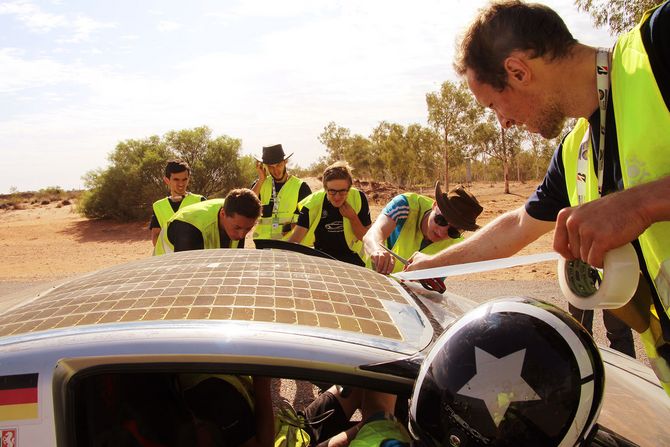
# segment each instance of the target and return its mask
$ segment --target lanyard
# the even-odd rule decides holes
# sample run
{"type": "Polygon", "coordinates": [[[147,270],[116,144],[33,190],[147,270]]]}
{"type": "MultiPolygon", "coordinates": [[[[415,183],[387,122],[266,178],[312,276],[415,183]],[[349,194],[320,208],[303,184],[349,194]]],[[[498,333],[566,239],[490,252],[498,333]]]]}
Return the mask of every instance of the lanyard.
{"type": "Polygon", "coordinates": [[[279,203],[279,199],[278,195],[276,191],[275,181],[273,177],[272,180],[272,194],[273,206],[272,211],[273,223],[273,227],[277,227],[279,222],[274,222],[277,220],[278,216],[279,203]]]}
{"type": "MultiPolygon", "coordinates": [[[[598,193],[602,196],[602,189],[604,169],[604,161],[606,118],[607,107],[610,85],[609,62],[609,51],[600,47],[596,52],[596,67],[597,89],[600,117],[600,133],[598,153],[598,170],[597,174],[598,184],[598,193]]],[[[590,124],[580,144],[577,166],[577,188],[578,202],[581,206],[585,201],[586,193],[586,182],[591,144],[591,127],[590,124]]]]}

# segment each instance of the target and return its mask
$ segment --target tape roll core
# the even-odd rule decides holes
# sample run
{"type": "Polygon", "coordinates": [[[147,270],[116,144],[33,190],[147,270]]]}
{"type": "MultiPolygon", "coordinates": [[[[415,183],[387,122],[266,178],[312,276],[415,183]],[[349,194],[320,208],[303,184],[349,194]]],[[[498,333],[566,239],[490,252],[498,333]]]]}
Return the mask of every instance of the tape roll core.
{"type": "Polygon", "coordinates": [[[580,260],[566,260],[560,257],[558,264],[559,285],[563,294],[572,305],[583,310],[620,308],[628,302],[636,291],[639,279],[639,264],[635,250],[630,243],[609,251],[605,256],[603,269],[599,270],[580,260]]]}

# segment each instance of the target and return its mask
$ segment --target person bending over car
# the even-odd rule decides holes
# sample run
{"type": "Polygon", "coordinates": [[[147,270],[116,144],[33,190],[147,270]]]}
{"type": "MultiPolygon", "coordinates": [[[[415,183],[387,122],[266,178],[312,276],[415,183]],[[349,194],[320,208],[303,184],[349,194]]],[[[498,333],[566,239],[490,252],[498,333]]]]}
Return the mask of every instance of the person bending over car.
{"type": "Polygon", "coordinates": [[[448,194],[442,192],[439,181],[435,188],[435,199],[414,193],[406,193],[395,196],[384,208],[363,239],[365,251],[369,257],[367,266],[384,275],[403,270],[403,265],[395,260],[389,253],[381,248],[381,243],[403,258],[408,259],[416,252],[431,254],[436,253],[456,243],[463,241],[462,235],[463,231],[476,231],[479,227],[475,221],[483,209],[475,197],[461,187],[452,189],[448,194]]]}
{"type": "Polygon", "coordinates": [[[260,214],[261,207],[259,199],[250,189],[234,189],[228,193],[225,199],[212,199],[188,206],[180,210],[168,221],[167,228],[162,230],[159,239],[166,253],[190,250],[225,248],[244,248],[244,237],[252,230],[260,214]]]}

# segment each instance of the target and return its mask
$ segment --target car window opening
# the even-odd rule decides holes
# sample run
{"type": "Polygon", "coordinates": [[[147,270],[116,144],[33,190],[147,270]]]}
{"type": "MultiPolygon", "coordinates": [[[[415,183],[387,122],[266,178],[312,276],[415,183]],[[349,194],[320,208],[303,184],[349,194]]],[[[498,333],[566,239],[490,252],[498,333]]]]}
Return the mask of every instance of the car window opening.
{"type": "MultiPolygon", "coordinates": [[[[230,447],[255,445],[252,441],[256,433],[253,381],[252,377],[218,374],[150,372],[103,372],[78,379],[72,389],[74,413],[75,446],[140,446],[145,447],[222,446],[230,447]]],[[[276,436],[282,436],[279,420],[290,430],[300,430],[292,425],[300,425],[311,438],[326,439],[361,422],[361,411],[355,408],[345,416],[348,410],[334,403],[334,397],[324,392],[332,385],[291,379],[272,379],[272,405],[274,409],[276,436]],[[304,421],[318,421],[310,425],[304,421]]],[[[399,420],[407,420],[407,396],[397,399],[395,414],[399,420]]],[[[337,386],[337,392],[347,396],[362,389],[346,386],[337,386]]]]}

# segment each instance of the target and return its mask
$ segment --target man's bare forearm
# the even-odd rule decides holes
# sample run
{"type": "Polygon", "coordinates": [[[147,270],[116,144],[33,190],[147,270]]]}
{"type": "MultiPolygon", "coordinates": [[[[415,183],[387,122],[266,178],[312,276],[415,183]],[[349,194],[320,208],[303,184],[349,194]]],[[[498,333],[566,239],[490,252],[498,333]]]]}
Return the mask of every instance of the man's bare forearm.
{"type": "Polygon", "coordinates": [[[553,229],[554,223],[535,219],[528,215],[523,206],[500,216],[479,230],[463,242],[454,245],[431,257],[415,255],[416,259],[407,269],[411,270],[480,261],[501,258],[513,255],[544,234],[553,229]]]}

